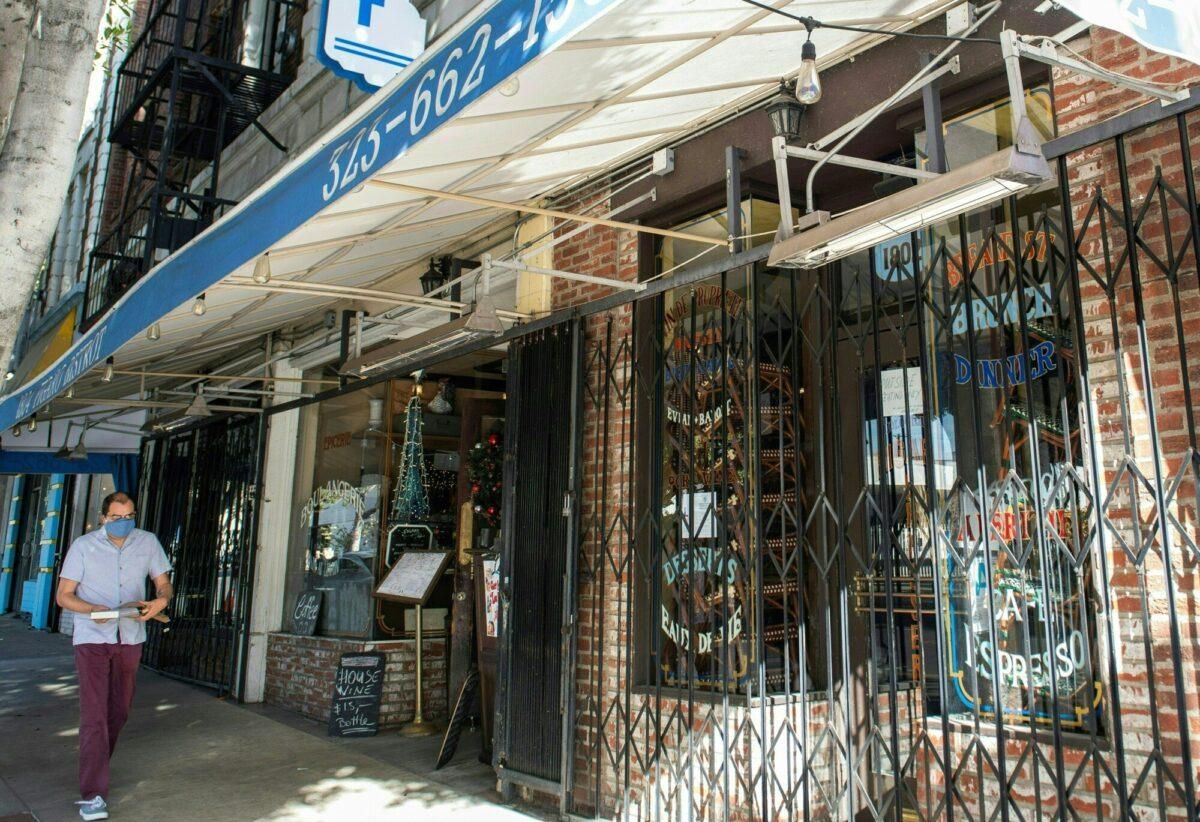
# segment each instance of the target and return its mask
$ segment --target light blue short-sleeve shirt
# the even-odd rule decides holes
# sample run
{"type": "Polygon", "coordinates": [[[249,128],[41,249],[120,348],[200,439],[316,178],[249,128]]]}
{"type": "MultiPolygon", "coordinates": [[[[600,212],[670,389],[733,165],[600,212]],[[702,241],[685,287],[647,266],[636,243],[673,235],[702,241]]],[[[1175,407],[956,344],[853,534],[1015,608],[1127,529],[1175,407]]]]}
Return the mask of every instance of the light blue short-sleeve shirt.
{"type": "MultiPolygon", "coordinates": [[[[77,538],[71,545],[63,562],[60,577],[79,582],[75,593],[85,602],[112,608],[127,602],[146,599],[146,582],[172,569],[160,542],[152,533],[134,528],[120,549],[110,541],[101,527],[77,538]]],[[[138,644],[144,642],[146,636],[145,623],[130,617],[98,623],[81,613],[73,621],[73,644],[138,644]]]]}

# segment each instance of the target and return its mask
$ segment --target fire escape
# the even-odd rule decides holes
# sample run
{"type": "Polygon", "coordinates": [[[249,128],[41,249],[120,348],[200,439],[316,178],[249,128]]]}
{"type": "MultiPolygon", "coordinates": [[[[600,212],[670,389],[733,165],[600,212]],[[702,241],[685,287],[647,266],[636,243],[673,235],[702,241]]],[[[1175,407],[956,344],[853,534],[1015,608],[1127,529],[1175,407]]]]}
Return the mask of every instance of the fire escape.
{"type": "Polygon", "coordinates": [[[119,69],[110,140],[126,150],[112,153],[105,192],[119,191],[120,208],[90,255],[83,328],[91,325],[153,266],[211,225],[233,202],[218,196],[221,153],[242,131],[255,126],[275,147],[286,150],[257,119],[291,82],[301,57],[298,38],[305,0],[151,0],[147,22],[119,69]]]}

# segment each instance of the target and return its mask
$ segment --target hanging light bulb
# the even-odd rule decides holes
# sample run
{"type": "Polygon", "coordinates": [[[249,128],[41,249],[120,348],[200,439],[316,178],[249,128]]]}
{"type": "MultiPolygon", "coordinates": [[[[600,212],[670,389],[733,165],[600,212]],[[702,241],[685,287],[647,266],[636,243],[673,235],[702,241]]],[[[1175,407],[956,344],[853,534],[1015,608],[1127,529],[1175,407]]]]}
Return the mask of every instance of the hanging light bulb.
{"type": "Polygon", "coordinates": [[[203,293],[197,297],[193,305],[192,311],[195,316],[203,316],[206,312],[206,295],[203,293]]]}
{"type": "Polygon", "coordinates": [[[28,429],[31,434],[37,430],[37,417],[31,417],[29,421],[28,429]]]}
{"type": "Polygon", "coordinates": [[[270,265],[267,253],[265,253],[257,259],[252,276],[253,282],[260,285],[265,285],[270,281],[271,277],[270,265]]]}
{"type": "Polygon", "coordinates": [[[105,367],[101,379],[102,381],[107,383],[112,381],[114,377],[114,358],[110,355],[106,360],[105,367]]]}
{"type": "Polygon", "coordinates": [[[822,95],[822,90],[816,64],[816,49],[811,40],[811,28],[802,49],[802,58],[801,67],[796,86],[796,96],[799,102],[804,105],[811,105],[819,101],[822,95]]]}
{"type": "Polygon", "coordinates": [[[373,431],[382,431],[383,421],[384,398],[380,397],[368,397],[368,403],[369,415],[367,429],[373,431]]]}
{"type": "Polygon", "coordinates": [[[160,340],[161,335],[161,331],[159,323],[155,322],[147,329],[147,339],[154,341],[160,340]]]}

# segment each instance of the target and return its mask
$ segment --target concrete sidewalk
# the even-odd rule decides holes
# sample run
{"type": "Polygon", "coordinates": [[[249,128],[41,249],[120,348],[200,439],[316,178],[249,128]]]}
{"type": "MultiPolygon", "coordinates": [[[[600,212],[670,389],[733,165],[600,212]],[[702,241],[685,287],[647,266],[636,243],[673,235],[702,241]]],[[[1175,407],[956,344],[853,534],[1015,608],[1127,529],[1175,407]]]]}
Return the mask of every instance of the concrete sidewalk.
{"type": "MultiPolygon", "coordinates": [[[[112,763],[111,819],[118,820],[379,820],[463,819],[514,820],[540,817],[502,805],[489,780],[490,770],[475,762],[479,741],[464,739],[454,762],[434,776],[399,763],[429,763],[441,739],[410,740],[388,732],[371,739],[333,740],[324,735],[324,726],[267,708],[247,708],[216,699],[211,692],[141,670],[133,708],[112,763]]],[[[76,678],[69,637],[32,631],[12,617],[0,617],[0,822],[11,819],[75,820],[78,715],[76,678]]]]}

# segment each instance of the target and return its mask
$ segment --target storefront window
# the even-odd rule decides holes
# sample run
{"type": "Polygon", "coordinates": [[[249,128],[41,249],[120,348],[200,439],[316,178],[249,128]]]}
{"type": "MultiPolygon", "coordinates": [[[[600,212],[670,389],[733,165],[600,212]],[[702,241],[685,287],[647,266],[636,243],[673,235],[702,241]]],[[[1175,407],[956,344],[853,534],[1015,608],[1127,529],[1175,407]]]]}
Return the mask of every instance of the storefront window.
{"type": "MultiPolygon", "coordinates": [[[[947,120],[943,126],[947,163],[950,169],[957,168],[1013,144],[1011,107],[1006,97],[1000,101],[947,120]]],[[[1055,126],[1052,95],[1049,86],[1043,84],[1026,89],[1026,112],[1032,126],[1041,139],[1046,140],[1055,136],[1055,126]]],[[[925,131],[919,128],[913,136],[919,159],[924,166],[928,160],[923,153],[926,142],[925,131]]]]}
{"type": "Polygon", "coordinates": [[[657,622],[662,634],[658,663],[667,684],[720,688],[735,688],[750,671],[750,647],[746,634],[751,614],[751,551],[755,540],[751,521],[738,514],[747,510],[751,488],[747,475],[750,438],[746,405],[750,360],[745,276],[732,275],[719,282],[668,292],[664,300],[661,345],[663,367],[661,459],[661,543],[655,571],[660,577],[657,622]]]}
{"type": "MultiPolygon", "coordinates": [[[[793,469],[797,443],[797,383],[788,352],[793,326],[790,315],[792,276],[742,269],[669,292],[641,317],[641,363],[656,363],[652,371],[640,366],[642,391],[655,396],[646,413],[646,469],[655,482],[644,499],[658,520],[644,530],[639,543],[647,564],[638,595],[644,682],[672,687],[746,693],[757,687],[757,676],[765,670],[766,686],[772,693],[810,685],[797,645],[804,608],[795,566],[786,557],[795,553],[799,499],[798,477],[793,469]]],[[[697,264],[698,248],[671,240],[661,243],[658,258],[660,270],[697,264]]],[[[759,234],[753,228],[778,225],[778,206],[751,199],[742,206],[746,233],[759,234]]],[[[727,235],[723,212],[688,225],[690,232],[727,235]]],[[[769,240],[772,229],[750,238],[750,244],[769,240]]]]}
{"type": "MultiPolygon", "coordinates": [[[[395,379],[301,407],[283,628],[294,631],[293,608],[300,594],[308,590],[322,593],[315,632],[319,635],[372,640],[411,636],[416,626],[414,606],[374,597],[374,592],[402,551],[458,548],[463,522],[470,523],[470,545],[490,549],[496,544],[495,516],[484,511],[473,518],[472,485],[467,478],[472,449],[482,449],[489,436],[501,441],[503,430],[504,387],[496,354],[475,355],[468,361],[441,364],[451,376],[428,375],[418,388],[411,379],[395,379]]],[[[426,637],[446,630],[455,585],[450,571],[436,583],[422,610],[426,637]]]]}
{"type": "MultiPolygon", "coordinates": [[[[1086,531],[1091,501],[1082,491],[1083,449],[1079,425],[1080,390],[1074,350],[1078,321],[1063,274],[1066,269],[1057,189],[1051,184],[1028,195],[955,219],[840,262],[841,321],[879,346],[878,362],[862,376],[864,476],[882,512],[870,524],[876,555],[891,553],[890,569],[882,562],[858,578],[860,608],[872,621],[875,668],[880,679],[924,679],[927,710],[973,724],[1058,725],[1065,729],[1097,731],[1103,690],[1096,661],[1096,600],[1086,531]],[[893,595],[890,610],[882,591],[888,586],[893,595]]],[[[1005,101],[947,123],[947,152],[951,169],[1012,144],[1009,109],[1005,101]]],[[[1039,86],[1026,94],[1031,121],[1044,139],[1054,136],[1048,89],[1039,86]]]]}
{"type": "MultiPolygon", "coordinates": [[[[761,672],[767,694],[822,689],[863,672],[875,687],[921,687],[926,711],[961,722],[1030,724],[1096,731],[1103,689],[1097,668],[1095,594],[1086,532],[1090,501],[1080,490],[1083,466],[1074,347],[1078,322],[1061,274],[1065,269],[1056,188],[1049,187],[841,261],[831,272],[829,315],[814,277],[744,268],[671,292],[638,315],[638,371],[646,397],[641,451],[656,456],[641,463],[653,490],[641,497],[655,518],[638,531],[645,571],[639,590],[639,628],[644,683],[751,694],[761,672]],[[825,641],[840,632],[852,638],[845,648],[825,641]],[[848,611],[841,601],[847,583],[853,589],[848,611]]],[[[953,120],[945,129],[952,167],[1010,144],[1006,103],[953,120]]],[[[667,241],[659,246],[658,269],[687,268],[698,251],[667,241]]],[[[1052,134],[1047,92],[1036,88],[1028,96],[1032,122],[1046,138],[1052,134]]],[[[689,225],[688,230],[725,236],[722,214],[689,225]]]]}
{"type": "Polygon", "coordinates": [[[373,591],[379,554],[384,458],[388,440],[386,405],[387,384],[333,398],[307,408],[306,426],[312,430],[316,453],[299,455],[312,479],[298,487],[294,528],[296,540],[290,602],[304,588],[323,592],[318,629],[321,634],[369,638],[374,615],[373,591]]]}
{"type": "MultiPolygon", "coordinates": [[[[710,262],[722,247],[696,241],[668,237],[657,245],[656,274],[684,272],[710,262]]],[[[779,226],[779,204],[757,198],[748,198],[740,204],[743,244],[747,248],[770,242],[779,226]]],[[[722,209],[675,228],[680,231],[724,241],[729,238],[729,223],[726,211],[722,209]]],[[[793,210],[793,221],[798,215],[799,211],[793,210]]]]}
{"type": "Polygon", "coordinates": [[[101,506],[104,498],[116,490],[112,475],[108,474],[91,475],[89,485],[83,532],[89,532],[100,526],[101,506]]]}

